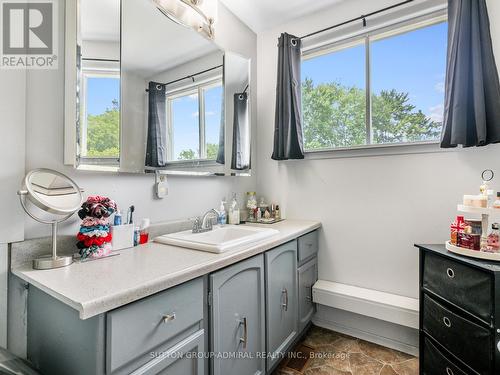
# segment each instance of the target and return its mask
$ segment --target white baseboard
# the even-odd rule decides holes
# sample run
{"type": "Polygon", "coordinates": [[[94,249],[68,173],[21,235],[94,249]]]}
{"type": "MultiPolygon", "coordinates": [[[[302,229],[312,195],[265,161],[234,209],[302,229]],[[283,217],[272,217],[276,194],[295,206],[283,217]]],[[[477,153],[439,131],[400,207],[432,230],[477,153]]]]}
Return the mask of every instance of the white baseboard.
{"type": "Polygon", "coordinates": [[[348,327],[332,322],[320,319],[313,318],[313,324],[317,326],[357,338],[383,346],[389,348],[403,352],[418,357],[419,353],[419,348],[417,347],[388,338],[376,335],[372,333],[363,331],[353,327],[348,327]]]}
{"type": "Polygon", "coordinates": [[[318,280],[313,287],[313,301],[318,304],[347,311],[400,325],[411,328],[418,329],[419,325],[419,303],[418,299],[393,294],[324,280],[318,280]]]}

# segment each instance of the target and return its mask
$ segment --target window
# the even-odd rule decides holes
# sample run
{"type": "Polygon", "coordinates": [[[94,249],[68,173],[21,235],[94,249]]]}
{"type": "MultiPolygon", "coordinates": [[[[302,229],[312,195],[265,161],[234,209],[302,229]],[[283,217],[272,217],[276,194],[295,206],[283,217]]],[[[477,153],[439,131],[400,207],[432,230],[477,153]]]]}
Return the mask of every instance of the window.
{"type": "Polygon", "coordinates": [[[220,133],[223,96],[222,79],[217,79],[206,83],[176,91],[167,95],[168,154],[168,161],[203,160],[216,160],[219,147],[219,133],[220,133]]]}
{"type": "Polygon", "coordinates": [[[447,22],[442,18],[370,33],[359,37],[310,51],[304,50],[302,60],[302,85],[304,146],[306,151],[316,151],[384,144],[399,144],[439,141],[443,121],[444,83],[446,64],[447,34],[447,22]]]}
{"type": "Polygon", "coordinates": [[[118,163],[120,150],[120,75],[118,71],[112,69],[108,70],[98,69],[84,69],[82,71],[82,109],[80,133],[80,157],[90,163],[118,163]]]}

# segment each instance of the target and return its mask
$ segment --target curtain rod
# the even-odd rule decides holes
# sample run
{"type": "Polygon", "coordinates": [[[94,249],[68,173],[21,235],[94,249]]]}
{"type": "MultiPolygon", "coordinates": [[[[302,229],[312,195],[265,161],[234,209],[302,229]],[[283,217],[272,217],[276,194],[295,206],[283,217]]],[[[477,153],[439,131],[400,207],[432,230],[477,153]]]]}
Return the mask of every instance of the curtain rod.
{"type": "MultiPolygon", "coordinates": [[[[198,72],[172,81],[165,83],[161,83],[157,84],[160,85],[164,86],[176,83],[186,79],[191,78],[193,81],[194,83],[194,77],[217,69],[223,67],[223,64],[217,66],[198,72]]],[[[144,91],[149,92],[149,88],[144,91]]]]}
{"type": "Polygon", "coordinates": [[[311,33],[297,39],[302,40],[321,33],[337,28],[356,21],[363,21],[363,26],[366,27],[366,18],[386,11],[402,6],[414,1],[415,0],[407,0],[378,10],[346,21],[311,33]]]}

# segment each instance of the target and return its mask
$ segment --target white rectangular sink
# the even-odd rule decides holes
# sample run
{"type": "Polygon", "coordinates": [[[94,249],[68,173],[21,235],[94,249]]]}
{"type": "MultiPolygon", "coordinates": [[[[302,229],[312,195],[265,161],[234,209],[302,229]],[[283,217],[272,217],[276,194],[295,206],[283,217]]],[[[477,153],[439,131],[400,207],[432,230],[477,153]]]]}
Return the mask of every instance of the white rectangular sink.
{"type": "Polygon", "coordinates": [[[213,230],[201,233],[192,233],[191,230],[168,234],[155,238],[155,242],[178,246],[198,250],[210,252],[219,253],[235,249],[239,247],[251,244],[273,236],[279,234],[279,231],[269,228],[235,225],[226,225],[224,226],[214,226],[213,230]]]}

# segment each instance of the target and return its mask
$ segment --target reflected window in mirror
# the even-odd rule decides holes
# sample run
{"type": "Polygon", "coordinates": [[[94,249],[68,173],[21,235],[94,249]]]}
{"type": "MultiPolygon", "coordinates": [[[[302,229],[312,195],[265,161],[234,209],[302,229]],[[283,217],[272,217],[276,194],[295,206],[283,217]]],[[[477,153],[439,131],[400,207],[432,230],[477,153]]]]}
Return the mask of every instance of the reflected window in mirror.
{"type": "Polygon", "coordinates": [[[119,62],[107,61],[83,60],[82,65],[82,99],[80,146],[80,158],[88,164],[118,164],[120,152],[120,75],[119,62]]]}
{"type": "Polygon", "coordinates": [[[224,50],[217,44],[190,28],[177,24],[160,12],[154,2],[141,0],[77,0],[66,3],[65,72],[65,132],[64,163],[85,170],[143,173],[151,168],[162,168],[169,174],[190,175],[235,175],[231,161],[244,150],[250,150],[250,129],[240,125],[235,133],[234,118],[234,95],[250,87],[250,58],[224,50]],[[149,91],[151,81],[163,87],[161,96],[155,103],[159,116],[150,115],[153,96],[149,91]],[[147,165],[148,154],[162,161],[156,166],[147,165]]]}
{"type": "Polygon", "coordinates": [[[221,77],[210,81],[192,85],[188,87],[169,92],[167,96],[168,160],[172,162],[191,160],[215,160],[218,155],[222,116],[224,91],[221,77]]]}

